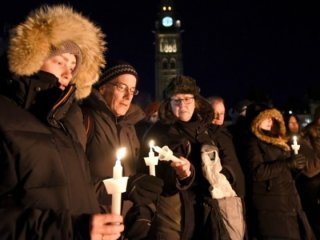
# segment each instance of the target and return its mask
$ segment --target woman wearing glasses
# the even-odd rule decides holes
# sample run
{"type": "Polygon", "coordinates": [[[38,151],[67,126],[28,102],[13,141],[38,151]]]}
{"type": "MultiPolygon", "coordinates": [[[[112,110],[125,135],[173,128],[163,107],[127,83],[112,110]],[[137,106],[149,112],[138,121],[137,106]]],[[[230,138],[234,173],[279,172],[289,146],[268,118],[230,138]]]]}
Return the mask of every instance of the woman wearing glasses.
{"type": "Polygon", "coordinates": [[[215,149],[214,143],[207,134],[207,129],[213,118],[213,112],[211,106],[200,94],[200,90],[193,79],[187,76],[178,76],[173,78],[167,87],[164,91],[164,98],[160,106],[159,113],[160,120],[154,124],[145,136],[145,147],[151,139],[155,140],[156,145],[161,147],[166,145],[172,150],[174,155],[181,158],[179,162],[165,161],[160,161],[156,168],[156,174],[164,180],[164,189],[158,201],[157,210],[157,216],[153,223],[152,229],[153,229],[150,239],[229,239],[228,235],[217,210],[217,206],[211,200],[209,206],[206,200],[211,199],[209,188],[211,186],[202,173],[202,167],[201,150],[204,145],[209,145],[215,149]]]}
{"type": "MultiPolygon", "coordinates": [[[[107,195],[102,180],[112,177],[112,172],[115,161],[117,148],[126,147],[126,155],[121,161],[124,169],[123,176],[129,176],[127,188],[127,194],[124,198],[133,202],[133,203],[142,205],[151,203],[159,195],[162,190],[162,180],[153,176],[136,174],[137,161],[140,155],[140,144],[135,129],[135,124],[144,118],[144,113],[138,106],[131,103],[134,96],[138,94],[137,85],[138,75],[134,67],[129,63],[122,61],[116,61],[108,64],[100,79],[93,89],[91,94],[81,105],[84,117],[84,122],[87,133],[87,141],[86,150],[90,163],[91,172],[98,189],[100,203],[108,207],[111,207],[111,195],[107,195]]],[[[143,235],[148,229],[148,222],[136,221],[139,223],[144,223],[144,227],[131,225],[125,226],[127,237],[131,237],[131,234],[143,235]],[[134,233],[128,231],[135,228],[142,230],[134,233]]],[[[125,215],[132,204],[125,200],[122,214],[125,215]]],[[[136,212],[140,212],[139,208],[136,212]]]]}

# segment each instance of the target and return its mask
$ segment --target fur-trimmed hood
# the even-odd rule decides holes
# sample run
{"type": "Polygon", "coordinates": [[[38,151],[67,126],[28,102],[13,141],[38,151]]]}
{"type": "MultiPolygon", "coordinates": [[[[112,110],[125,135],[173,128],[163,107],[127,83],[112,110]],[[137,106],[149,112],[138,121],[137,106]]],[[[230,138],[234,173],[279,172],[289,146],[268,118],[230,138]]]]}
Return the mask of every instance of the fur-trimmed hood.
{"type": "Polygon", "coordinates": [[[90,95],[92,85],[97,81],[100,75],[101,68],[105,67],[105,62],[104,53],[106,49],[105,35],[100,28],[79,13],[75,12],[71,7],[60,5],[48,6],[46,5],[32,12],[25,21],[13,29],[9,42],[8,55],[9,68],[12,73],[18,76],[30,76],[38,72],[53,48],[65,41],[72,41],[80,47],[82,55],[82,61],[78,72],[75,76],[72,81],[77,86],[76,97],[80,99],[90,95]]]}
{"type": "Polygon", "coordinates": [[[268,109],[261,112],[254,118],[251,124],[251,130],[254,135],[259,139],[264,142],[270,143],[279,147],[286,151],[290,151],[290,147],[287,143],[286,133],[286,129],[283,117],[281,113],[277,110],[273,108],[274,109],[268,109]],[[273,121],[278,123],[279,127],[279,137],[272,137],[265,134],[263,132],[259,127],[262,121],[269,117],[273,119],[273,121]]]}

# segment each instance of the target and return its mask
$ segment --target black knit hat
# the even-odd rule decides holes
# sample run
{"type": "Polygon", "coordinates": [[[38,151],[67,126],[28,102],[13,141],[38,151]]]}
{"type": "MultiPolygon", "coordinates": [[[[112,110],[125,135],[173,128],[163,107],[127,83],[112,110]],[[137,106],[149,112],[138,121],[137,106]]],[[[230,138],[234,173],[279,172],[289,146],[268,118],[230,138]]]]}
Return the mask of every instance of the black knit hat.
{"type": "Polygon", "coordinates": [[[164,90],[163,93],[163,97],[164,99],[168,99],[175,94],[179,93],[182,94],[193,94],[194,96],[198,96],[200,93],[200,88],[196,85],[196,81],[192,78],[188,76],[180,75],[171,79],[170,83],[168,85],[164,90]]]}
{"type": "Polygon", "coordinates": [[[120,75],[125,74],[129,74],[134,75],[137,79],[138,81],[138,74],[134,67],[130,64],[127,62],[120,60],[116,60],[118,61],[111,62],[103,72],[102,75],[99,80],[94,86],[95,88],[99,88],[100,87],[106,83],[120,75]]]}

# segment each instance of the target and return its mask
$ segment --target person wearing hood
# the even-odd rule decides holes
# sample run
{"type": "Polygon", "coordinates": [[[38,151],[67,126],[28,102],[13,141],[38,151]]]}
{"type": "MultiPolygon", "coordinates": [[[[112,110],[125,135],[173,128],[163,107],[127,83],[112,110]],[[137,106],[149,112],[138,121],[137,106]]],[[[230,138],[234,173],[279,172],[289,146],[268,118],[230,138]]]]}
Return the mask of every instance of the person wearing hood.
{"type": "MultiPolygon", "coordinates": [[[[156,175],[164,180],[164,186],[163,191],[157,203],[157,215],[153,222],[150,239],[220,239],[229,239],[222,236],[226,233],[226,229],[218,228],[223,225],[219,213],[217,205],[211,206],[206,200],[211,199],[209,188],[210,184],[204,176],[202,170],[201,152],[203,145],[208,145],[213,148],[216,147],[207,133],[208,127],[213,119],[213,112],[211,106],[200,94],[200,90],[194,79],[188,76],[180,75],[173,78],[163,92],[163,99],[160,105],[159,112],[159,120],[149,130],[146,134],[144,140],[144,146],[148,146],[149,140],[154,140],[156,145],[160,147],[168,146],[175,156],[180,158],[180,161],[160,161],[156,167],[156,175]],[[214,213],[211,219],[208,209],[211,209],[214,213]],[[207,227],[209,223],[213,226],[210,230],[207,227]],[[217,232],[211,231],[214,228],[217,232]]],[[[146,148],[143,152],[150,150],[146,148]]]]}
{"type": "MultiPolygon", "coordinates": [[[[100,203],[110,208],[111,203],[111,195],[107,195],[102,180],[112,177],[112,170],[115,163],[115,157],[117,149],[124,146],[126,149],[126,154],[122,161],[124,176],[129,176],[126,192],[123,199],[131,201],[124,201],[123,214],[125,217],[127,212],[132,206],[132,202],[140,207],[131,209],[130,213],[138,217],[141,211],[148,211],[148,207],[142,210],[140,205],[146,205],[151,204],[155,201],[162,190],[162,180],[156,177],[145,174],[137,174],[137,166],[140,155],[140,143],[134,126],[146,116],[140,107],[132,103],[133,97],[139,93],[137,88],[138,74],[135,68],[128,62],[121,60],[116,60],[109,63],[99,80],[94,86],[93,90],[89,97],[82,102],[81,106],[87,133],[87,143],[86,150],[90,163],[91,172],[99,194],[100,203]]],[[[130,221],[126,226],[125,236],[130,239],[139,239],[146,235],[150,225],[146,215],[143,222],[132,216],[130,217],[138,221],[130,221]]]]}
{"type": "Polygon", "coordinates": [[[104,33],[88,19],[68,6],[60,5],[44,5],[30,13],[26,20],[15,27],[11,32],[7,54],[7,73],[1,76],[0,115],[0,133],[1,137],[0,150],[0,234],[3,239],[27,239],[31,238],[48,239],[117,239],[123,230],[122,216],[111,214],[102,214],[92,183],[87,160],[84,150],[84,133],[81,111],[77,106],[76,101],[89,95],[92,84],[96,81],[105,62],[104,56],[105,46],[104,33]],[[83,129],[82,133],[77,131],[83,129]]]}
{"type": "Polygon", "coordinates": [[[247,217],[252,219],[251,223],[255,225],[251,229],[255,230],[250,234],[258,239],[315,239],[306,216],[302,208],[293,177],[293,173],[302,171],[306,166],[307,161],[305,156],[299,152],[298,154],[294,154],[287,142],[285,123],[282,115],[276,108],[269,108],[262,106],[256,109],[256,113],[249,114],[252,116],[251,129],[252,135],[249,140],[248,145],[248,164],[250,175],[250,195],[252,203],[252,210],[251,215],[247,217]]]}

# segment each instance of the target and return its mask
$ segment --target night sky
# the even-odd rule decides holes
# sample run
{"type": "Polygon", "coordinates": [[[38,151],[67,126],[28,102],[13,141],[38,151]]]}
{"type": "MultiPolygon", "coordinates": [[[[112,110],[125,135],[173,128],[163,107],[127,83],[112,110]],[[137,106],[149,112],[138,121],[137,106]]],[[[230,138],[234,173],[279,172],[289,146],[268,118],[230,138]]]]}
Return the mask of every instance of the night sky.
{"type": "MultiPolygon", "coordinates": [[[[229,107],[240,99],[248,97],[259,97],[267,95],[271,98],[276,106],[281,106],[289,100],[297,102],[303,102],[305,97],[320,98],[320,63],[320,25],[320,15],[315,4],[304,1],[265,1],[229,0],[217,1],[201,0],[195,1],[175,0],[175,7],[182,23],[182,43],[184,66],[184,74],[189,75],[196,79],[204,96],[219,95],[225,98],[229,107]]],[[[43,3],[68,3],[102,27],[107,36],[108,45],[107,60],[119,58],[129,61],[136,67],[140,75],[139,89],[143,92],[154,94],[154,23],[157,16],[159,0],[150,0],[126,1],[120,0],[106,1],[102,0],[74,1],[38,1],[32,0],[24,1],[12,0],[6,3],[7,7],[1,7],[0,12],[1,26],[5,22],[16,23],[21,21],[31,9],[43,3]]]]}

